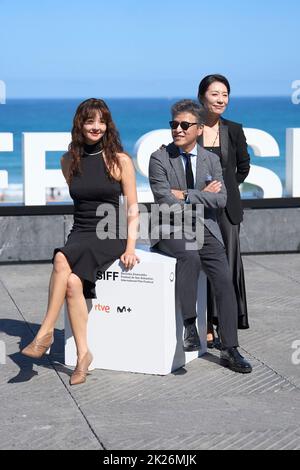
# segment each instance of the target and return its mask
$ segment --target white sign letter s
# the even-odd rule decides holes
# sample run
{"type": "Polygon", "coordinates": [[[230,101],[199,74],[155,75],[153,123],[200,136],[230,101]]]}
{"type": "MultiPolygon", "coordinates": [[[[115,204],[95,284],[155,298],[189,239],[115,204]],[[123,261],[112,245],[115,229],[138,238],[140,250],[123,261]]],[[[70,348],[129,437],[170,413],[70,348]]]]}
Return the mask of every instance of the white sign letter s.
{"type": "MultiPolygon", "coordinates": [[[[266,168],[260,167],[256,165],[251,165],[250,171],[246,181],[247,182],[261,187],[264,193],[264,198],[282,198],[282,185],[279,177],[272,171],[266,168]]],[[[266,132],[258,129],[246,128],[244,130],[248,145],[253,149],[255,155],[261,157],[279,157],[280,155],[279,146],[273,136],[266,132]]]]}

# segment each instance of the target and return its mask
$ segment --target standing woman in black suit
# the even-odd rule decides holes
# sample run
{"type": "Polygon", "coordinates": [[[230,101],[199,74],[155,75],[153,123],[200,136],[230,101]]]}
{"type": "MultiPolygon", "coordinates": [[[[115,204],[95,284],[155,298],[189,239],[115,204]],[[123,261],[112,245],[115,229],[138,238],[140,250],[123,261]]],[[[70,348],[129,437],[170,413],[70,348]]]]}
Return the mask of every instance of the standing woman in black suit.
{"type": "MultiPolygon", "coordinates": [[[[230,92],[230,84],[224,76],[217,74],[205,76],[200,82],[198,92],[198,99],[207,111],[207,117],[203,133],[199,141],[200,145],[219,156],[223,171],[223,177],[227,192],[227,205],[219,214],[219,223],[227,253],[228,259],[236,294],[238,309],[238,328],[243,329],[249,329],[244,272],[240,249],[240,242],[239,238],[240,224],[244,218],[239,189],[239,185],[246,179],[250,169],[250,157],[248,153],[246,140],[243,130],[242,125],[222,118],[228,104],[230,92]]],[[[213,323],[217,325],[217,306],[211,286],[208,280],[208,291],[207,306],[208,326],[207,333],[208,347],[221,347],[214,337],[213,323]]]]}

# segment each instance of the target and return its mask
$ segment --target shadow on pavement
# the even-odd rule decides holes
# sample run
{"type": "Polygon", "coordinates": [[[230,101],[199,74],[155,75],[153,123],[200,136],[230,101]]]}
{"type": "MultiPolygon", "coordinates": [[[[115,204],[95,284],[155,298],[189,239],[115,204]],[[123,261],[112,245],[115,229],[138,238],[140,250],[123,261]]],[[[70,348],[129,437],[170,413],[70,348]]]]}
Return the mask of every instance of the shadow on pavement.
{"type": "MultiPolygon", "coordinates": [[[[10,359],[19,367],[19,371],[17,375],[9,379],[7,383],[12,384],[17,383],[21,383],[29,381],[34,377],[38,375],[38,372],[34,370],[34,364],[49,369],[55,368],[59,372],[70,376],[73,371],[64,365],[64,330],[54,329],[54,343],[51,348],[50,355],[48,356],[44,355],[41,359],[35,359],[27,357],[18,352],[9,355],[10,359]]],[[[20,339],[19,343],[20,351],[33,340],[40,326],[39,324],[31,323],[26,323],[18,320],[4,319],[0,319],[0,332],[2,332],[9,336],[19,337],[20,339]]]]}

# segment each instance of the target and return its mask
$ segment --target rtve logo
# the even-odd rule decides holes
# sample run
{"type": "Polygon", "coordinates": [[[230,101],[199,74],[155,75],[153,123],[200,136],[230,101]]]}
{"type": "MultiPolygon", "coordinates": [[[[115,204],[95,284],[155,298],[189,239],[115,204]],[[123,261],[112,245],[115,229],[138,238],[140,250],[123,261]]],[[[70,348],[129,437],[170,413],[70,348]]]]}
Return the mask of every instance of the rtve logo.
{"type": "Polygon", "coordinates": [[[110,313],[110,306],[108,305],[95,304],[94,307],[95,310],[98,311],[108,313],[110,313]]]}
{"type": "Polygon", "coordinates": [[[97,279],[100,280],[108,280],[112,279],[114,281],[119,277],[119,273],[118,272],[106,271],[98,271],[97,274],[97,279]]]}

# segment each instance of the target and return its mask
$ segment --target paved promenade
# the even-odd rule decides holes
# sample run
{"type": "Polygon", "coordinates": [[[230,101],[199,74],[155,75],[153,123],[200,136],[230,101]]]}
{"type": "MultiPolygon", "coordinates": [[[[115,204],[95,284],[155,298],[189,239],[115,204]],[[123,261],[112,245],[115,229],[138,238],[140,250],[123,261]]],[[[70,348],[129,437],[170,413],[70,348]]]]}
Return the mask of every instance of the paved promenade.
{"type": "Polygon", "coordinates": [[[54,346],[50,357],[34,361],[20,355],[19,350],[32,339],[44,314],[47,298],[47,288],[51,264],[0,265],[0,352],[6,346],[6,364],[0,364],[0,389],[1,399],[0,422],[0,449],[94,449],[98,450],[135,449],[159,450],[232,449],[300,449],[300,363],[300,316],[300,254],[244,256],[251,329],[240,332],[241,350],[254,366],[253,373],[248,375],[236,374],[218,365],[218,351],[207,354],[174,373],[164,377],[102,370],[93,371],[86,384],[70,388],[68,382],[71,369],[63,365],[63,324],[62,317],[57,327],[54,346]],[[298,351],[292,348],[298,339],[298,351]]]}

